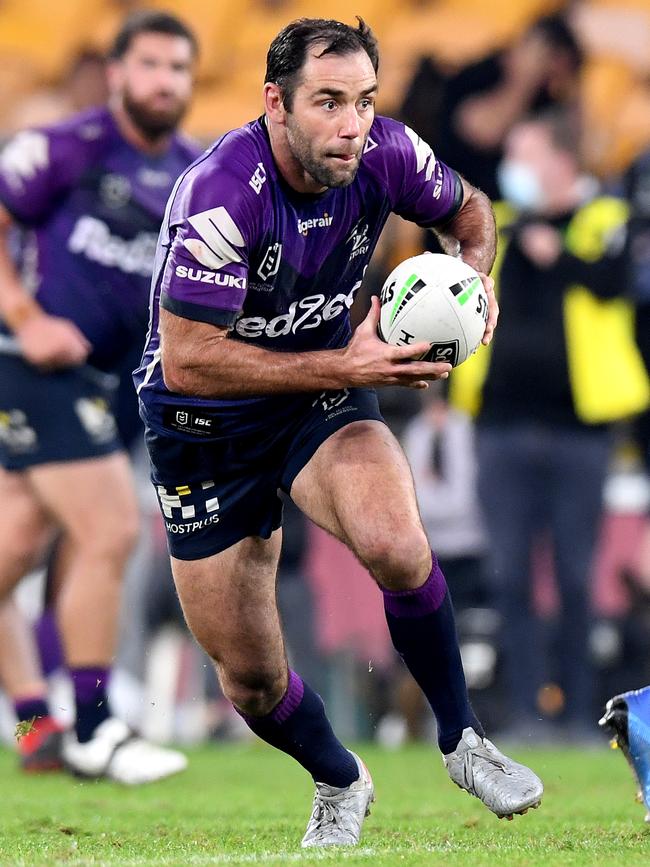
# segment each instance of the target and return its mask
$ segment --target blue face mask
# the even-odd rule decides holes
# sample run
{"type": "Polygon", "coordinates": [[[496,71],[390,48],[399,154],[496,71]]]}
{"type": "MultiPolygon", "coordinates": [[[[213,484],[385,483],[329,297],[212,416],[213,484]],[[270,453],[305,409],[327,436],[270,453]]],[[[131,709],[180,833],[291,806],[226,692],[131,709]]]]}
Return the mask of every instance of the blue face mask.
{"type": "Polygon", "coordinates": [[[525,211],[535,211],[544,205],[545,198],[544,191],[537,175],[533,169],[525,163],[513,160],[505,159],[499,165],[497,175],[498,183],[502,196],[516,208],[525,211]]]}

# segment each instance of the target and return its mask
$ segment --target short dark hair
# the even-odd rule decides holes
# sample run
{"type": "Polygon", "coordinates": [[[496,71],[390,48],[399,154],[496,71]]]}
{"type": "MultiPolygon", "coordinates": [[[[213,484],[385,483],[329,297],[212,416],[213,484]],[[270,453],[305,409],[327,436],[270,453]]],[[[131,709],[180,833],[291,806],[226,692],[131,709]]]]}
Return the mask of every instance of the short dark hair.
{"type": "Polygon", "coordinates": [[[572,69],[579,70],[583,64],[584,54],[579,42],[570,26],[561,14],[541,17],[531,25],[529,32],[541,35],[552,48],[562,51],[568,56],[572,69]]]}
{"type": "Polygon", "coordinates": [[[579,163],[581,158],[581,126],[578,112],[565,107],[553,106],[530,115],[523,122],[541,126],[547,131],[550,142],[556,150],[569,154],[579,163]]]}
{"type": "Polygon", "coordinates": [[[343,55],[365,50],[376,73],[379,65],[378,43],[373,33],[364,20],[357,16],[358,25],[356,28],[336,20],[301,18],[290,23],[274,38],[268,50],[265,83],[274,83],[281,89],[285,108],[291,112],[294,92],[298,84],[300,71],[304,65],[309,48],[315,44],[323,44],[324,47],[319,56],[328,54],[343,55]]]}
{"type": "Polygon", "coordinates": [[[142,33],[158,33],[173,36],[179,36],[188,40],[192,48],[192,52],[194,56],[198,55],[199,48],[197,38],[191,29],[177,17],[167,13],[147,10],[141,10],[129,16],[123,24],[116,36],[108,53],[108,58],[112,60],[121,59],[129,49],[134,39],[142,33]]]}

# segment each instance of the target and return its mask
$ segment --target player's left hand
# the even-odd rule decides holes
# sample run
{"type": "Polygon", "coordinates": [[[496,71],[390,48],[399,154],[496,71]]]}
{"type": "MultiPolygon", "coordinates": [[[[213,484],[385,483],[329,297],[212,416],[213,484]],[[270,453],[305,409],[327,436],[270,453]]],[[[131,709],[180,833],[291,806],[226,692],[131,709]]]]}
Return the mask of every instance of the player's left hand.
{"type": "Polygon", "coordinates": [[[481,341],[485,346],[491,342],[495,328],[497,324],[499,313],[499,307],[494,290],[494,280],[488,275],[481,272],[477,272],[481,279],[487,296],[488,304],[488,316],[485,331],[481,341]]]}

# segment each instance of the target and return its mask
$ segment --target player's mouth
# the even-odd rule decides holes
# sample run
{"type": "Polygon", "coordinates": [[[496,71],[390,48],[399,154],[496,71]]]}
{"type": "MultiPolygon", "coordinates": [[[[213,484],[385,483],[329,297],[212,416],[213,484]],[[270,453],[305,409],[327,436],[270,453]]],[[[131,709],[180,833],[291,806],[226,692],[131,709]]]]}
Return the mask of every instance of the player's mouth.
{"type": "Polygon", "coordinates": [[[152,97],[149,101],[149,105],[155,110],[164,110],[174,108],[178,105],[178,100],[174,95],[160,94],[152,97]]]}
{"type": "Polygon", "coordinates": [[[333,154],[335,153],[327,155],[331,158],[335,159],[340,160],[345,163],[351,163],[356,159],[357,155],[355,154],[333,154]]]}

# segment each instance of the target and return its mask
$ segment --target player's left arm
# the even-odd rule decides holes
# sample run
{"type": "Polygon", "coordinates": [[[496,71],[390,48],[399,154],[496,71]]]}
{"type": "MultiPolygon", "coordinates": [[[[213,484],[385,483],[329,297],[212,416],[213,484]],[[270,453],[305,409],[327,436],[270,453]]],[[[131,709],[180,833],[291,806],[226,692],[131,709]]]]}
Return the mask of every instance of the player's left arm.
{"type": "Polygon", "coordinates": [[[488,317],[482,343],[489,344],[498,318],[498,306],[494,292],[494,283],[489,276],[496,254],[496,222],[489,199],[451,168],[437,159],[430,146],[408,127],[384,118],[378,123],[378,132],[385,134],[386,149],[376,148],[377,159],[384,153],[384,168],[387,174],[392,210],[403,218],[435,232],[445,252],[452,255],[459,255],[481,275],[488,299],[488,317]]]}
{"type": "Polygon", "coordinates": [[[495,219],[490,200],[485,194],[458,175],[463,195],[460,207],[448,222],[433,229],[437,236],[444,251],[451,255],[459,255],[466,262],[476,269],[481,277],[488,299],[488,317],[482,341],[484,345],[490,344],[498,319],[499,309],[494,290],[494,281],[489,275],[495,260],[497,239],[495,219]]]}

